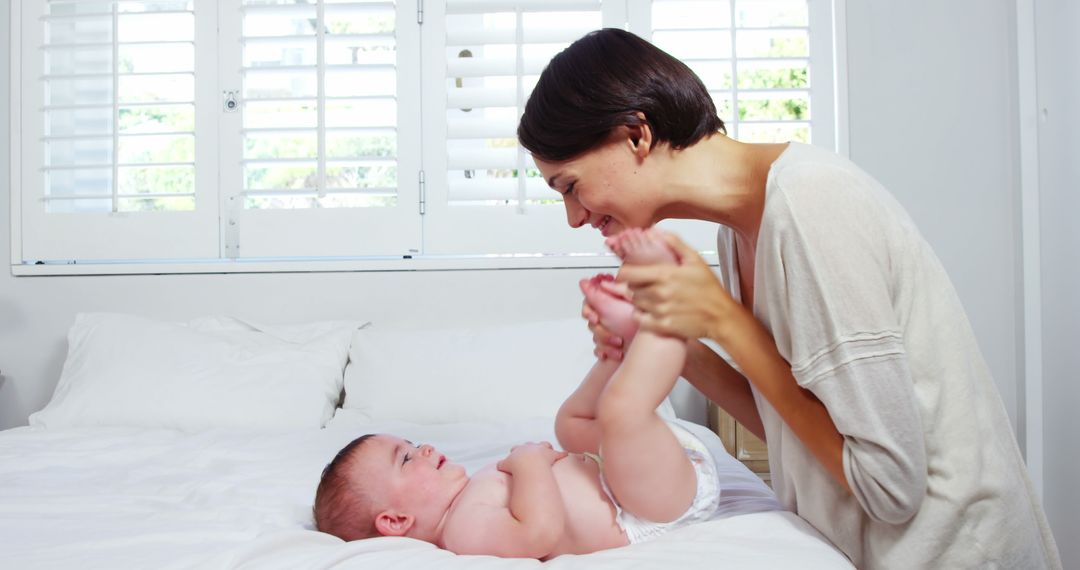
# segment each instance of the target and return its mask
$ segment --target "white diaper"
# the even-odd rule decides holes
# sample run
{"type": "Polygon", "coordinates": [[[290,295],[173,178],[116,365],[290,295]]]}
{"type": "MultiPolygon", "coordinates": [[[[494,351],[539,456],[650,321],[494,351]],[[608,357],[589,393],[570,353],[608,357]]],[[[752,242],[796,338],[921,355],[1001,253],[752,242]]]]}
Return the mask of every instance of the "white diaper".
{"type": "Polygon", "coordinates": [[[601,481],[603,489],[616,508],[617,512],[616,521],[625,534],[631,544],[648,540],[671,530],[697,522],[711,520],[717,512],[720,501],[721,489],[715,460],[706,445],[697,437],[682,427],[669,421],[668,425],[684,449],[694,468],[697,481],[697,491],[690,507],[678,519],[665,523],[657,523],[642,519],[624,510],[614,497],[601,470],[601,481]]]}

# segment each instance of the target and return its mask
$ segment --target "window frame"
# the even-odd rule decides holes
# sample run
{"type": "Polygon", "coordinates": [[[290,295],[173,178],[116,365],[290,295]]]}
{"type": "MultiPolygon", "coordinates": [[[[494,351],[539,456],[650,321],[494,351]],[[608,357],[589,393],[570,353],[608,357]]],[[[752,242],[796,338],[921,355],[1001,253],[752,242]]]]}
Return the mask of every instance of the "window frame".
{"type": "Polygon", "coordinates": [[[14,24],[22,20],[22,2],[13,0],[9,4],[9,79],[8,107],[9,129],[9,160],[8,187],[10,230],[10,253],[9,264],[14,275],[19,275],[15,270],[23,265],[21,242],[22,230],[21,217],[21,197],[23,190],[21,183],[22,164],[21,149],[22,120],[21,115],[21,94],[22,72],[21,60],[23,48],[21,26],[14,24]]]}
{"type": "MultiPolygon", "coordinates": [[[[213,231],[217,227],[216,210],[119,213],[115,212],[64,214],[30,208],[18,211],[22,224],[19,253],[11,259],[31,259],[96,258],[95,251],[109,243],[109,258],[134,262],[157,259],[181,259],[214,255],[218,249],[213,231]],[[63,235],[64,253],[59,255],[48,236],[63,235]],[[197,238],[189,241],[176,239],[193,233],[197,238]]],[[[19,118],[19,140],[30,138],[34,144],[11,146],[20,149],[19,162],[11,164],[19,176],[12,188],[13,195],[18,192],[24,200],[44,200],[44,181],[36,169],[24,168],[25,160],[37,165],[44,165],[42,107],[32,102],[43,101],[41,48],[26,51],[24,43],[37,40],[43,33],[42,18],[48,4],[29,2],[39,10],[29,10],[18,1],[11,4],[18,7],[18,21],[13,12],[12,29],[19,25],[19,81],[12,80],[12,99],[18,91],[20,102],[27,102],[11,115],[19,118]]],[[[211,200],[216,192],[210,175],[216,171],[216,154],[204,143],[196,145],[195,200],[211,200]]],[[[194,15],[195,70],[213,59],[218,37],[212,20],[194,15]]],[[[214,121],[205,99],[210,91],[204,83],[195,87],[195,130],[208,128],[214,121]]],[[[111,161],[114,189],[121,183],[115,179],[120,157],[114,154],[111,161]]],[[[119,45],[118,30],[112,29],[113,46],[119,45]]],[[[114,108],[120,106],[114,86],[112,101],[114,108]]],[[[112,136],[118,136],[120,126],[114,119],[112,136]]],[[[12,50],[14,64],[16,47],[13,40],[12,50]]],[[[207,0],[195,0],[208,4],[207,0]]]]}
{"type": "MultiPolygon", "coordinates": [[[[218,234],[214,235],[218,257],[204,258],[114,260],[88,262],[64,261],[32,264],[24,255],[23,231],[27,229],[22,208],[27,198],[22,178],[35,170],[24,167],[24,75],[25,39],[22,28],[25,11],[22,0],[11,2],[10,57],[10,136],[11,272],[15,276],[52,275],[157,274],[311,272],[591,268],[617,268],[618,259],[601,251],[548,255],[512,252],[512,248],[493,249],[483,254],[461,254],[450,248],[440,248],[431,244],[440,232],[431,230],[433,215],[440,209],[433,203],[432,170],[441,162],[445,168],[445,137],[434,144],[430,123],[442,121],[441,132],[445,133],[445,75],[427,72],[432,65],[441,65],[446,53],[440,41],[434,48],[429,38],[434,34],[445,34],[445,28],[435,29],[441,4],[416,0],[416,15],[424,19],[417,32],[418,95],[434,85],[442,97],[424,96],[418,106],[419,123],[423,124],[417,173],[425,172],[426,196],[421,194],[420,180],[415,183],[417,202],[426,201],[426,214],[415,216],[420,227],[420,252],[398,255],[324,255],[300,258],[283,255],[252,258],[227,256],[227,235],[226,194],[220,181],[224,168],[217,168],[218,185],[209,191],[217,197],[218,234]]],[[[825,38],[811,33],[811,46],[827,45],[831,47],[833,135],[832,147],[845,156],[848,152],[847,115],[845,0],[807,0],[813,28],[815,13],[827,15],[831,33],[825,38]]],[[[519,215],[502,227],[508,231],[538,234],[554,244],[581,243],[582,230],[567,238],[560,237],[560,228],[570,236],[561,203],[543,215],[519,215]]],[[[632,31],[649,37],[651,30],[634,29],[633,21],[651,10],[651,0],[629,0],[613,3],[612,13],[621,18],[632,31]]],[[[221,72],[214,68],[215,81],[196,83],[196,97],[205,90],[214,94],[206,113],[216,113],[218,130],[224,130],[220,102],[221,72]]],[[[491,226],[489,213],[474,221],[477,231],[471,232],[489,245],[503,239],[491,226]]],[[[691,222],[691,226],[673,228],[686,234],[715,243],[715,225],[691,222]]],[[[399,167],[399,192],[410,183],[413,174],[399,167]]],[[[708,262],[716,264],[715,247],[707,247],[704,254],[708,262]]],[[[222,135],[218,131],[211,145],[223,148],[222,135]]],[[[822,55],[813,48],[811,66],[817,65],[822,55]]],[[[210,145],[201,139],[196,145],[196,154],[210,145]]],[[[677,219],[663,224],[667,227],[688,223],[677,219]]],[[[196,0],[196,13],[208,0],[196,0]]],[[[222,37],[215,35],[210,43],[216,47],[222,37]]],[[[228,154],[223,152],[220,161],[228,160],[228,154]]],[[[410,7],[398,12],[412,12],[411,2],[410,7]]],[[[281,213],[294,215],[297,209],[281,213]]],[[[241,58],[239,49],[232,57],[241,58]]],[[[612,24],[606,15],[604,25],[612,24]]],[[[200,45],[196,44],[197,62],[200,45]]]]}
{"type": "MultiPolygon", "coordinates": [[[[337,257],[382,257],[419,255],[422,245],[422,220],[419,215],[419,187],[414,181],[421,165],[420,141],[421,123],[418,115],[420,90],[403,88],[413,82],[419,84],[420,64],[420,27],[408,2],[397,2],[395,15],[396,91],[396,143],[397,189],[395,206],[378,207],[285,209],[248,209],[243,207],[244,176],[243,75],[243,47],[222,53],[217,74],[223,99],[225,90],[237,93],[240,103],[238,112],[219,112],[219,139],[223,157],[217,186],[220,202],[222,257],[227,259],[261,261],[278,258],[307,258],[313,261],[337,257]],[[293,238],[298,234],[306,237],[301,242],[293,238]]],[[[245,8],[239,0],[218,3],[219,36],[243,46],[242,20],[245,8]]],[[[325,100],[319,99],[319,107],[325,110],[325,100]]],[[[316,127],[317,137],[326,132],[316,127]]]]}

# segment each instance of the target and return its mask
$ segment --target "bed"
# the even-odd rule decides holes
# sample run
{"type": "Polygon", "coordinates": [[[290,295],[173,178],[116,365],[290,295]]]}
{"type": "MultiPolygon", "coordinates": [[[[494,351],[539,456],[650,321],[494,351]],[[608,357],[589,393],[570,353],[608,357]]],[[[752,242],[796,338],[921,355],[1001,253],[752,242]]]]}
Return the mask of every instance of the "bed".
{"type": "Polygon", "coordinates": [[[27,426],[0,432],[0,544],[5,568],[597,568],[851,568],[847,560],[804,521],[789,512],[760,509],[770,492],[733,457],[725,477],[733,498],[731,516],[677,530],[650,542],[582,556],[564,556],[548,561],[460,556],[408,538],[381,538],[347,543],[312,529],[311,504],[321,469],[343,444],[364,433],[391,433],[432,444],[471,471],[502,458],[513,444],[528,440],[554,440],[552,416],[560,398],[581,377],[566,379],[588,363],[588,347],[580,351],[580,323],[554,322],[471,329],[392,331],[347,322],[272,327],[219,317],[183,323],[161,323],[126,315],[80,315],[69,334],[69,353],[53,399],[27,426]],[[541,342],[552,342],[557,359],[548,352],[534,362],[528,360],[541,342]]]}

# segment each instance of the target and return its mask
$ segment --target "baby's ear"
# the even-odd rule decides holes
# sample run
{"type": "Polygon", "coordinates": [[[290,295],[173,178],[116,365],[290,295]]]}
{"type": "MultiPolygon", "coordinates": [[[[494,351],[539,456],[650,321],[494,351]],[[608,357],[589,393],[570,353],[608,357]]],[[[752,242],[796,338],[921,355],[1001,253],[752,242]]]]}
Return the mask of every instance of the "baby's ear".
{"type": "Polygon", "coordinates": [[[403,536],[410,530],[414,523],[414,517],[410,515],[391,511],[383,511],[376,516],[375,522],[375,526],[379,533],[384,536],[403,536]]]}

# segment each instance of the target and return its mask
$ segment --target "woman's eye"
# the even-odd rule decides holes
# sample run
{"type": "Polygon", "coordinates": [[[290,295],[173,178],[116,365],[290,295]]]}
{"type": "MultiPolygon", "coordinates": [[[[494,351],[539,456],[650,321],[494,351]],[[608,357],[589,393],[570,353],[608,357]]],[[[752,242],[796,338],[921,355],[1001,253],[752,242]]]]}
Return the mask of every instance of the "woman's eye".
{"type": "Polygon", "coordinates": [[[406,453],[404,456],[402,464],[404,465],[407,462],[411,459],[410,454],[406,453]]]}
{"type": "Polygon", "coordinates": [[[565,193],[563,194],[567,195],[571,194],[574,191],[575,183],[570,183],[567,187],[565,193]]]}

